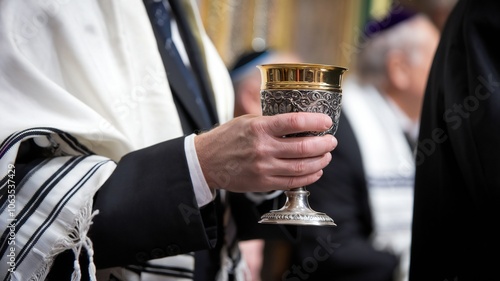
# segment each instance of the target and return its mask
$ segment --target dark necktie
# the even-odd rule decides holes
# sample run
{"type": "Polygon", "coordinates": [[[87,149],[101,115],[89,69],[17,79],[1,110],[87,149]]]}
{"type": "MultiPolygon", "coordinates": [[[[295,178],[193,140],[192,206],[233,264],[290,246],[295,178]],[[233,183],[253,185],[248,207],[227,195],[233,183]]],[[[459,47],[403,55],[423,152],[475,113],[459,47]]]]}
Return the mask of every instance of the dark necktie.
{"type": "Polygon", "coordinates": [[[194,119],[194,129],[210,129],[215,122],[210,116],[198,82],[193,72],[183,61],[172,39],[171,22],[173,18],[170,13],[170,7],[166,8],[163,1],[146,0],[145,4],[149,16],[156,36],[158,41],[159,49],[161,55],[172,91],[175,92],[176,98],[179,99],[178,106],[183,106],[190,118],[194,119]],[[194,111],[189,112],[190,107],[195,107],[194,111]]]}
{"type": "MultiPolygon", "coordinates": [[[[167,74],[168,79],[172,89],[179,100],[180,106],[189,107],[189,102],[194,103],[197,107],[197,120],[195,120],[196,126],[203,126],[193,129],[208,129],[217,122],[217,117],[211,117],[209,110],[206,105],[210,104],[209,97],[204,97],[200,85],[207,85],[209,81],[202,82],[198,81],[191,68],[187,67],[184,63],[172,39],[171,22],[173,18],[171,13],[170,6],[165,6],[164,1],[145,0],[145,5],[157,39],[159,49],[167,74]]],[[[236,230],[229,209],[224,209],[224,221],[225,233],[224,230],[225,253],[221,253],[225,258],[230,260],[229,266],[223,266],[222,269],[227,276],[228,281],[235,280],[236,274],[235,270],[241,259],[236,237],[236,230]]],[[[178,1],[172,3],[178,10],[189,11],[186,7],[182,6],[183,2],[178,1]]],[[[179,24],[179,31],[182,32],[181,26],[181,22],[177,21],[179,24]]],[[[186,133],[187,129],[183,123],[183,128],[186,133]]],[[[223,206],[225,202],[220,202],[223,206]]]]}

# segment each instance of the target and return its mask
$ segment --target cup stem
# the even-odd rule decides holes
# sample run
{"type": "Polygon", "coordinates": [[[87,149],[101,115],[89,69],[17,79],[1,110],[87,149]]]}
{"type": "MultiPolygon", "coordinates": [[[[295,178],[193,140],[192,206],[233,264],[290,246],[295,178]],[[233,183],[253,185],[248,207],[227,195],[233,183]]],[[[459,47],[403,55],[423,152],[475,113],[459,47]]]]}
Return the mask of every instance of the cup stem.
{"type": "Polygon", "coordinates": [[[283,207],[278,210],[273,210],[263,215],[258,223],[269,224],[281,224],[304,225],[337,226],[329,216],[324,213],[314,211],[309,205],[308,199],[309,193],[303,185],[303,187],[295,188],[285,191],[286,201],[283,207]]]}

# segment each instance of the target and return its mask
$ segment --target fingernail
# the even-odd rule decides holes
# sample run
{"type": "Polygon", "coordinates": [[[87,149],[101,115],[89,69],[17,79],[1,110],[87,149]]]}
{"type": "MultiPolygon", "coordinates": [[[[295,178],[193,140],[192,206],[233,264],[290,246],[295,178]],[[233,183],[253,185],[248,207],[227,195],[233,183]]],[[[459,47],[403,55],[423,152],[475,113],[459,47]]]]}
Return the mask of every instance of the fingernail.
{"type": "Polygon", "coordinates": [[[326,116],[327,119],[325,119],[327,125],[326,126],[327,130],[330,129],[331,126],[333,121],[332,120],[329,116],[326,116]]]}
{"type": "Polygon", "coordinates": [[[338,142],[336,138],[333,136],[332,137],[332,144],[333,142],[334,146],[337,146],[338,142]]]}

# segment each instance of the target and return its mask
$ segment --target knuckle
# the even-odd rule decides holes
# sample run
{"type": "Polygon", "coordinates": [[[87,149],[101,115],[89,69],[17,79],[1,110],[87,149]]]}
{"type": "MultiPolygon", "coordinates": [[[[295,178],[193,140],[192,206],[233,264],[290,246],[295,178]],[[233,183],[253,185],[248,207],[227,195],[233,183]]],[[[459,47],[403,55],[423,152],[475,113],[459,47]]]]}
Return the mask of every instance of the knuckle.
{"type": "Polygon", "coordinates": [[[252,173],[258,176],[261,175],[265,175],[266,170],[266,166],[264,162],[260,161],[255,161],[253,166],[252,173]]]}
{"type": "Polygon", "coordinates": [[[267,191],[285,189],[281,180],[275,177],[267,175],[257,175],[258,179],[256,182],[260,191],[267,191]]]}
{"type": "Polygon", "coordinates": [[[303,160],[298,160],[294,166],[293,164],[293,172],[297,175],[301,175],[304,171],[306,166],[303,160]]]}
{"type": "Polygon", "coordinates": [[[295,177],[289,177],[287,181],[286,188],[289,189],[297,187],[296,185],[296,181],[297,182],[295,177]]]}
{"type": "Polygon", "coordinates": [[[248,130],[249,130],[248,134],[252,135],[256,135],[260,133],[259,132],[263,131],[263,124],[258,118],[254,118],[249,121],[248,130]]]}
{"type": "Polygon", "coordinates": [[[298,147],[298,152],[300,155],[304,155],[308,154],[310,149],[310,145],[307,139],[303,139],[299,142],[298,147]]]}
{"type": "Polygon", "coordinates": [[[271,124],[273,131],[278,132],[280,132],[284,130],[285,126],[288,122],[287,120],[284,121],[281,115],[275,115],[276,118],[273,118],[271,124]]]}
{"type": "Polygon", "coordinates": [[[301,122],[300,119],[300,115],[298,114],[292,114],[288,116],[288,120],[287,121],[290,125],[290,126],[294,128],[298,128],[299,127],[301,122]]]}
{"type": "Polygon", "coordinates": [[[254,160],[261,160],[267,156],[272,151],[269,151],[269,146],[263,141],[254,141],[253,146],[251,150],[252,155],[254,160]]]}

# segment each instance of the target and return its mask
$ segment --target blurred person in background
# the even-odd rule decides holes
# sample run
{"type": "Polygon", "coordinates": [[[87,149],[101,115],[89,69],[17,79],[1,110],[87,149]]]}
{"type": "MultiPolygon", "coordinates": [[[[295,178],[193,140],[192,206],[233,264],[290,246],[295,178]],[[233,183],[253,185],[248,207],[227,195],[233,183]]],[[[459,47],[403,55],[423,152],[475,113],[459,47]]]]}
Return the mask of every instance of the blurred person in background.
{"type": "Polygon", "coordinates": [[[383,20],[369,22],[365,27],[365,40],[361,46],[357,59],[357,72],[346,79],[343,109],[352,126],[361,151],[373,227],[373,231],[370,238],[375,248],[379,250],[394,253],[400,261],[395,280],[407,280],[409,263],[413,201],[414,172],[415,168],[414,156],[417,140],[423,97],[431,64],[440,36],[439,31],[430,19],[426,16],[401,7],[395,6],[383,20]]]}

